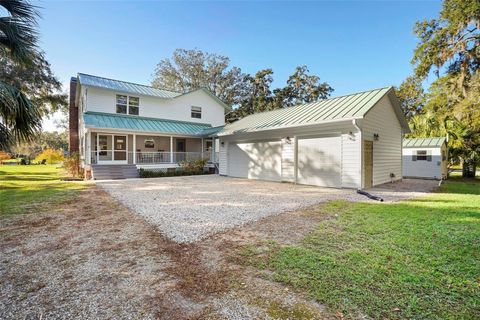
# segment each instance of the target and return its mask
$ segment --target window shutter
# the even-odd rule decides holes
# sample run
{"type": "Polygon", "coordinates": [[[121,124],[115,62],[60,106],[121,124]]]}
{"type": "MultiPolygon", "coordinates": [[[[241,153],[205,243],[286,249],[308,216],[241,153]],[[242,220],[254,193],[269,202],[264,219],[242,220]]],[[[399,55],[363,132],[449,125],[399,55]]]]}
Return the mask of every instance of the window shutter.
{"type": "Polygon", "coordinates": [[[412,155],[412,161],[417,161],[417,157],[414,153],[414,155],[412,155]]]}

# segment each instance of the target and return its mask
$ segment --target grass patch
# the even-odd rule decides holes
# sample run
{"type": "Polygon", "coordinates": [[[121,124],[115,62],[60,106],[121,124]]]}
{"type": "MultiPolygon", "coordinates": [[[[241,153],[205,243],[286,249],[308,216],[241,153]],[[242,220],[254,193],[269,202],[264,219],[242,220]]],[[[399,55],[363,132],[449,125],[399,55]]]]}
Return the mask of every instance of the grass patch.
{"type": "Polygon", "coordinates": [[[316,231],[304,238],[300,246],[282,246],[270,244],[267,251],[263,245],[260,250],[252,246],[241,249],[239,253],[244,263],[272,271],[270,278],[304,291],[328,308],[332,315],[341,315],[347,318],[358,318],[363,317],[397,319],[480,319],[480,180],[463,181],[454,179],[445,183],[437,193],[424,198],[393,204],[350,203],[338,201],[325,204],[321,211],[339,215],[336,219],[328,219],[319,224],[316,231]]]}
{"type": "Polygon", "coordinates": [[[65,176],[63,170],[54,165],[28,165],[24,166],[18,165],[0,165],[0,216],[31,212],[33,208],[44,207],[66,201],[72,198],[78,190],[85,188],[86,184],[82,182],[69,182],[61,181],[61,178],[65,176]]]}

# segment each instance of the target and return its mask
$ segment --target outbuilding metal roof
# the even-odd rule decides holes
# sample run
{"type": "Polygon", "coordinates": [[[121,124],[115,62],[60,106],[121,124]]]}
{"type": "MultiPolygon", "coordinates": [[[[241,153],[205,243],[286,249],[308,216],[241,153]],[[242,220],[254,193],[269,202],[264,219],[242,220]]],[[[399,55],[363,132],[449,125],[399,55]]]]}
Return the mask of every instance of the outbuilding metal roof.
{"type": "Polygon", "coordinates": [[[228,135],[236,133],[267,130],[306,125],[339,120],[363,118],[370,109],[384,96],[388,94],[393,96],[392,104],[394,105],[395,111],[405,131],[409,132],[408,124],[406,122],[394,94],[392,86],[338,97],[315,102],[251,115],[226,126],[218,135],[228,135]]]}
{"type": "Polygon", "coordinates": [[[429,138],[420,138],[404,139],[403,142],[403,148],[424,148],[441,147],[445,141],[447,139],[444,137],[433,137],[429,138]]]}
{"type": "Polygon", "coordinates": [[[165,133],[186,135],[207,136],[212,128],[210,124],[195,123],[164,119],[149,118],[145,117],[92,112],[87,112],[82,115],[84,120],[86,128],[126,130],[131,131],[146,132],[165,133]],[[207,129],[206,133],[203,132],[207,129]]]}
{"type": "Polygon", "coordinates": [[[79,72],[78,77],[80,84],[85,85],[107,89],[122,92],[130,93],[142,95],[153,96],[161,98],[174,98],[182,94],[181,93],[155,88],[149,86],[138,84],[117,80],[80,73],[79,72]]]}

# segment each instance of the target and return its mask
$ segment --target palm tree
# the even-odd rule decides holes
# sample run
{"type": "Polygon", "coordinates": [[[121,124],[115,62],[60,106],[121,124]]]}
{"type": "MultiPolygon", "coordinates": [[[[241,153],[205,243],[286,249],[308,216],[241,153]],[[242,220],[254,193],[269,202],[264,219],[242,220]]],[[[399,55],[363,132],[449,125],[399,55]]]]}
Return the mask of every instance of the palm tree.
{"type": "MultiPolygon", "coordinates": [[[[7,12],[7,16],[0,16],[0,55],[9,58],[15,63],[28,65],[33,63],[37,54],[37,43],[36,20],[39,16],[36,8],[26,1],[20,0],[0,0],[0,7],[0,12],[7,12]]],[[[27,140],[41,129],[41,114],[28,98],[21,90],[5,81],[5,79],[0,79],[0,149],[7,149],[12,143],[27,140]]]]}

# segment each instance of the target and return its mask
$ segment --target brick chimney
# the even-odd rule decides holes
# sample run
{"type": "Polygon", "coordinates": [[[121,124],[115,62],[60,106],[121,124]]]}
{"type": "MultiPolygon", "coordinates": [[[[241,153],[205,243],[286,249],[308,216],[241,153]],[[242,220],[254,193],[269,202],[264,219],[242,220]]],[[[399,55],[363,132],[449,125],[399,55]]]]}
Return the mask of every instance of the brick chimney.
{"type": "Polygon", "coordinates": [[[69,112],[69,149],[70,153],[77,152],[79,151],[79,145],[78,122],[78,106],[76,106],[76,98],[77,78],[73,76],[70,81],[70,89],[69,112]]]}

